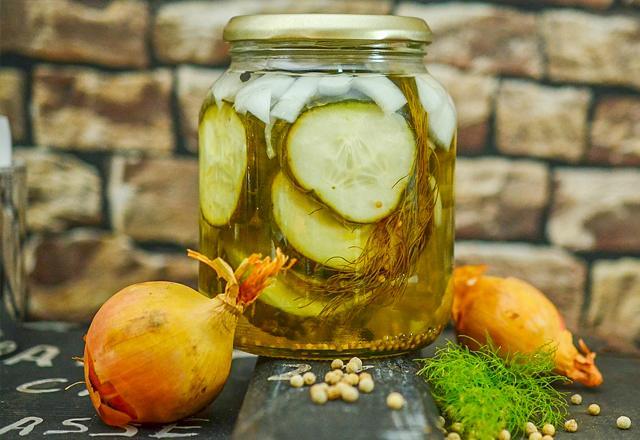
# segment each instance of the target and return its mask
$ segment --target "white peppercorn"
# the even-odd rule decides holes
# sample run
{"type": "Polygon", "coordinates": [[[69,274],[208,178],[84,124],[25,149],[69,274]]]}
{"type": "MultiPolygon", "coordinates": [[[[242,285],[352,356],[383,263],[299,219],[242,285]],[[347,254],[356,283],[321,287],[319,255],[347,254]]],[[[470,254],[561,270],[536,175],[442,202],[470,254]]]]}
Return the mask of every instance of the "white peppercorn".
{"type": "Polygon", "coordinates": [[[566,421],[565,420],[564,427],[565,431],[570,432],[576,432],[578,429],[578,425],[576,420],[574,419],[570,419],[566,421]]]}
{"type": "Polygon", "coordinates": [[[620,429],[621,429],[625,430],[630,428],[631,426],[631,420],[629,417],[625,416],[621,416],[617,418],[616,422],[616,426],[620,429]]]}
{"type": "Polygon", "coordinates": [[[596,416],[600,414],[601,409],[599,405],[594,403],[593,403],[589,405],[587,411],[589,415],[591,415],[596,416]]]}
{"type": "Polygon", "coordinates": [[[547,423],[542,428],[542,432],[545,436],[546,435],[552,436],[555,435],[556,430],[554,425],[547,423]]]}
{"type": "Polygon", "coordinates": [[[316,376],[314,373],[310,372],[305,372],[302,377],[305,385],[313,385],[316,381],[316,376]]]}
{"type": "Polygon", "coordinates": [[[390,409],[397,410],[402,408],[405,404],[406,403],[404,398],[401,393],[395,392],[391,392],[387,397],[386,401],[387,405],[390,409]]]}
{"type": "Polygon", "coordinates": [[[304,385],[304,381],[301,375],[297,374],[290,378],[290,384],[292,387],[299,388],[303,386],[304,385]]]}

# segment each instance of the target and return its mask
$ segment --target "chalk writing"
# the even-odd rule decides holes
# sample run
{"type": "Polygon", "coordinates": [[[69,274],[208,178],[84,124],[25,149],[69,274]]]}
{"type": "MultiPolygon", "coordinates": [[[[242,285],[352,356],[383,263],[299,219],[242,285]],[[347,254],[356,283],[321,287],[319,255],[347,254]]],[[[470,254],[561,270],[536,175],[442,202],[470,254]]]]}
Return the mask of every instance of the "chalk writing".
{"type": "Polygon", "coordinates": [[[35,427],[44,421],[41,417],[30,416],[29,417],[25,417],[11,424],[4,427],[0,428],[0,435],[5,434],[11,431],[18,431],[19,436],[25,436],[31,433],[35,427]]]}
{"type": "Polygon", "coordinates": [[[23,384],[16,387],[16,390],[23,393],[35,394],[56,392],[63,390],[60,388],[39,388],[35,389],[31,387],[45,384],[54,383],[66,383],[69,381],[64,378],[52,378],[50,379],[42,379],[29,382],[23,384]]]}
{"type": "Polygon", "coordinates": [[[15,341],[9,340],[3,340],[5,341],[0,341],[0,356],[1,356],[12,353],[13,352],[17,349],[17,345],[15,341]]]}
{"type": "Polygon", "coordinates": [[[85,421],[90,421],[91,419],[89,416],[84,418],[75,418],[64,420],[62,423],[63,426],[67,426],[76,428],[78,429],[72,430],[48,430],[43,433],[43,435],[61,434],[76,433],[83,433],[88,431],[88,427],[78,422],[85,421]]]}
{"type": "Polygon", "coordinates": [[[35,362],[38,367],[52,367],[53,365],[52,360],[60,353],[60,349],[55,346],[44,344],[37,345],[19,353],[3,361],[4,365],[14,365],[20,362],[35,362]]]}
{"type": "MultiPolygon", "coordinates": [[[[62,420],[61,425],[72,429],[49,429],[43,432],[42,435],[59,435],[83,433],[87,433],[91,437],[134,437],[139,431],[138,426],[128,425],[120,428],[110,427],[115,430],[121,429],[123,431],[109,432],[89,432],[89,426],[82,422],[88,422],[93,419],[90,417],[82,417],[62,420]]],[[[200,422],[208,422],[210,419],[202,418],[188,418],[175,423],[163,425],[155,432],[148,437],[163,439],[166,438],[177,438],[198,436],[200,432],[192,432],[196,430],[203,428],[202,424],[194,424],[200,422]],[[184,432],[191,429],[191,432],[184,432]],[[179,430],[183,432],[173,432],[179,430]]],[[[44,422],[44,418],[33,416],[29,416],[21,419],[4,427],[0,427],[0,436],[12,431],[17,431],[19,436],[26,436],[32,433],[35,427],[44,422]]]]}
{"type": "MultiPolygon", "coordinates": [[[[164,426],[161,430],[156,433],[150,435],[150,437],[157,438],[171,438],[186,437],[197,436],[198,433],[182,433],[170,432],[174,429],[180,429],[184,430],[189,429],[198,429],[202,427],[198,425],[191,425],[187,426],[179,425],[180,422],[164,426]]],[[[209,419],[193,418],[187,418],[181,422],[195,422],[200,421],[205,422],[209,419]]]]}
{"type": "Polygon", "coordinates": [[[92,437],[111,436],[132,437],[138,433],[138,428],[134,426],[130,425],[125,426],[121,428],[124,429],[124,432],[98,433],[91,433],[88,435],[92,437]]]}

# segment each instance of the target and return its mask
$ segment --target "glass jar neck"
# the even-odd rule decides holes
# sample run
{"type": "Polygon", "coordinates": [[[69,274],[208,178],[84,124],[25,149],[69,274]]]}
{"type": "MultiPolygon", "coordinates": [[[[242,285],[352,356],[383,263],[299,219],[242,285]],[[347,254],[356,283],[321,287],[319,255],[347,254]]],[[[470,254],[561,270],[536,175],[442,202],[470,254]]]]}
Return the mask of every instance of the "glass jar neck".
{"type": "Polygon", "coordinates": [[[231,47],[231,69],[239,71],[275,71],[282,70],[292,72],[362,72],[406,74],[425,71],[424,62],[425,44],[414,42],[334,40],[298,41],[244,41],[234,42],[231,47]]]}

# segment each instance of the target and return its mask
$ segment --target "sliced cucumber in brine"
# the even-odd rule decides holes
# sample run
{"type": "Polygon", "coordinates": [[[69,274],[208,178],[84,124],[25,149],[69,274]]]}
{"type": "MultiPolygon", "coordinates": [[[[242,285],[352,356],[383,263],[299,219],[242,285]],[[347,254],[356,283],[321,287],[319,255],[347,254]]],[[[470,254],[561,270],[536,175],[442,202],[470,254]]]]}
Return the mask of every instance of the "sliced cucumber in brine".
{"type": "Polygon", "coordinates": [[[221,106],[212,105],[204,113],[199,124],[199,176],[200,207],[204,217],[211,225],[218,226],[228,224],[236,208],[242,189],[247,163],[247,148],[245,128],[240,118],[230,105],[223,102],[221,106]]]}
{"type": "Polygon", "coordinates": [[[328,209],[316,201],[310,196],[298,190],[286,177],[283,173],[279,173],[274,179],[271,193],[273,208],[273,214],[275,222],[290,245],[301,254],[310,259],[326,266],[340,270],[355,270],[355,263],[362,252],[372,230],[372,225],[349,225],[337,220],[328,209]]]}
{"type": "Polygon", "coordinates": [[[417,150],[414,134],[405,119],[400,114],[383,112],[376,104],[370,102],[344,101],[313,108],[303,113],[291,127],[286,142],[287,163],[292,175],[301,187],[309,191],[347,220],[358,223],[373,223],[390,214],[398,206],[413,169],[417,150]]]}

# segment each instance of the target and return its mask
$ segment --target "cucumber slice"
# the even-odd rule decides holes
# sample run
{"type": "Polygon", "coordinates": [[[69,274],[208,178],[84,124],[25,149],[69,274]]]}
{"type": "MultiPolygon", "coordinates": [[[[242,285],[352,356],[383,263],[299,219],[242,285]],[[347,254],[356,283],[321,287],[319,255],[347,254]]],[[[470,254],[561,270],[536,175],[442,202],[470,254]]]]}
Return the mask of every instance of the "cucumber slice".
{"type": "Polygon", "coordinates": [[[214,84],[212,87],[212,93],[218,106],[222,105],[223,101],[233,102],[238,91],[242,88],[243,84],[240,78],[240,74],[232,72],[227,72],[222,75],[214,84]]]}
{"type": "Polygon", "coordinates": [[[345,101],[312,108],[303,113],[291,127],[286,142],[286,152],[289,169],[301,188],[314,192],[317,197],[347,220],[359,223],[373,223],[390,214],[397,206],[407,184],[415,162],[417,148],[413,133],[406,121],[400,114],[392,113],[385,114],[378,106],[370,102],[345,101]]]}
{"type": "MultiPolygon", "coordinates": [[[[302,277],[302,275],[292,275],[287,272],[278,275],[269,286],[265,288],[258,298],[258,300],[289,314],[306,317],[319,315],[328,301],[313,301],[309,298],[305,296],[305,285],[307,281],[303,279],[296,279],[296,277],[302,277]]],[[[248,254],[233,246],[226,246],[225,251],[229,263],[233,267],[237,267],[248,254]]],[[[313,283],[313,280],[308,280],[308,283],[313,283]]]]}
{"type": "Polygon", "coordinates": [[[317,77],[298,77],[295,81],[281,97],[271,112],[271,116],[277,118],[282,119],[290,123],[294,122],[307,102],[315,96],[318,90],[318,83],[320,79],[317,77]]]}
{"type": "Polygon", "coordinates": [[[442,86],[430,74],[422,74],[415,77],[416,85],[420,101],[428,115],[429,119],[429,133],[440,147],[447,151],[449,150],[456,129],[457,121],[455,106],[450,96],[442,86]]]}
{"type": "Polygon", "coordinates": [[[330,76],[326,76],[321,78],[318,84],[318,93],[325,96],[341,96],[347,94],[350,90],[353,77],[344,75],[332,75],[330,76]]]}
{"type": "Polygon", "coordinates": [[[287,89],[293,84],[294,78],[286,75],[278,74],[264,74],[263,76],[247,82],[245,86],[238,91],[235,98],[235,108],[238,113],[243,114],[249,112],[266,124],[269,124],[271,106],[274,101],[284,94],[287,89]]]}
{"type": "Polygon", "coordinates": [[[229,104],[223,102],[221,106],[210,106],[205,112],[200,122],[199,129],[199,176],[200,206],[203,215],[208,222],[216,227],[228,223],[235,210],[242,191],[245,172],[247,165],[247,148],[245,128],[240,118],[229,104]]]}
{"type": "Polygon", "coordinates": [[[273,207],[274,220],[289,243],[299,252],[306,257],[326,266],[340,270],[351,270],[355,268],[353,263],[357,260],[365,246],[372,229],[372,225],[346,225],[336,219],[327,208],[318,203],[311,197],[301,192],[287,179],[283,173],[279,173],[274,179],[271,192],[273,207]]]}
{"type": "Polygon", "coordinates": [[[390,80],[386,77],[382,76],[365,76],[361,77],[357,77],[353,80],[352,87],[356,90],[361,92],[372,99],[385,113],[392,113],[402,108],[407,102],[407,101],[401,90],[390,80]]]}
{"type": "MultiPolygon", "coordinates": [[[[321,281],[299,273],[294,273],[295,268],[285,272],[279,274],[268,287],[263,290],[257,301],[267,304],[288,314],[303,317],[317,317],[329,302],[328,298],[309,293],[309,286],[317,286],[321,281]]],[[[244,252],[234,244],[224,246],[224,250],[227,260],[232,267],[236,267],[252,252],[244,252]]],[[[353,301],[347,301],[338,307],[337,311],[344,311],[353,305],[353,301]]]]}

